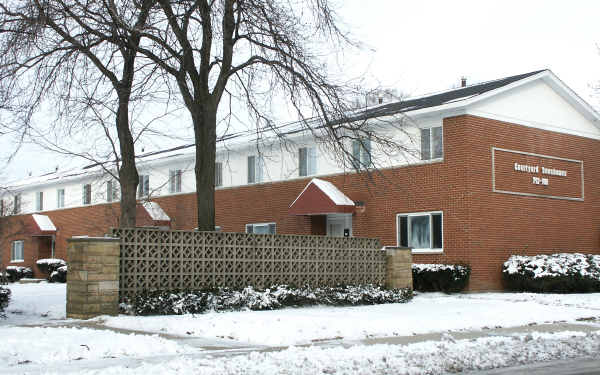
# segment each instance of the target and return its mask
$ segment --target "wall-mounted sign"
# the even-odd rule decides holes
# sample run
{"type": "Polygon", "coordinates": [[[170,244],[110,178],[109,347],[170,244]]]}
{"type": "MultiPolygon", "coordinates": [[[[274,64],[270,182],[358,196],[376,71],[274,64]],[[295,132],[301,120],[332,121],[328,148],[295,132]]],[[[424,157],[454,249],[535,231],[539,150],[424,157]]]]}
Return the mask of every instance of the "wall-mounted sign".
{"type": "Polygon", "coordinates": [[[494,192],[519,195],[572,200],[584,200],[584,178],[583,161],[558,157],[492,147],[492,188],[494,192]]]}

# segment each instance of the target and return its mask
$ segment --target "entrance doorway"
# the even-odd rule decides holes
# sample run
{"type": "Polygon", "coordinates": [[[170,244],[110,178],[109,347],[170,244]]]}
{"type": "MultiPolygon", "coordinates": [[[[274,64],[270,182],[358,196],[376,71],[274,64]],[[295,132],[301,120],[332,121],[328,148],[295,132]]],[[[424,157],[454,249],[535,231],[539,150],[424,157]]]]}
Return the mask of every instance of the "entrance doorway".
{"type": "Polygon", "coordinates": [[[338,237],[342,237],[346,236],[351,237],[352,235],[352,214],[327,214],[327,236],[338,237]]]}

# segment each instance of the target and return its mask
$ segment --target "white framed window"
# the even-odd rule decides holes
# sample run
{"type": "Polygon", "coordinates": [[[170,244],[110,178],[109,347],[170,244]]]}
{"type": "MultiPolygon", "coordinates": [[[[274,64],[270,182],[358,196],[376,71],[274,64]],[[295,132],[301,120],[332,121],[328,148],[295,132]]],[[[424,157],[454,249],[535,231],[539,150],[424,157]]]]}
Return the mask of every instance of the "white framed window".
{"type": "Polygon", "coordinates": [[[440,127],[425,128],[420,130],[421,136],[421,160],[426,160],[439,159],[443,157],[443,129],[440,125],[440,127]]]}
{"type": "Polygon", "coordinates": [[[119,186],[117,181],[112,180],[108,180],[106,184],[106,201],[109,202],[114,202],[119,200],[119,186]]]}
{"type": "Polygon", "coordinates": [[[356,139],[352,141],[352,166],[356,169],[367,168],[371,167],[372,162],[371,145],[371,140],[368,138],[362,138],[360,139],[356,139]]]}
{"type": "Polygon", "coordinates": [[[248,183],[259,183],[263,181],[263,165],[264,163],[261,156],[250,155],[247,159],[248,173],[248,183]]]}
{"type": "Polygon", "coordinates": [[[270,223],[262,223],[250,224],[246,224],[246,233],[263,234],[276,234],[276,223],[272,222],[270,223]]]}
{"type": "Polygon", "coordinates": [[[219,187],[223,185],[223,179],[222,162],[216,162],[215,165],[215,187],[219,187]]]}
{"type": "Polygon", "coordinates": [[[64,188],[62,189],[57,189],[57,208],[62,208],[64,207],[65,195],[65,190],[64,188]]]}
{"type": "Polygon", "coordinates": [[[312,147],[303,147],[299,149],[299,176],[303,177],[304,176],[308,176],[317,174],[317,157],[316,148],[312,147]]]}
{"type": "Polygon", "coordinates": [[[21,211],[21,207],[22,197],[20,193],[14,195],[13,204],[13,214],[19,214],[21,211]]]}
{"type": "Polygon", "coordinates": [[[169,170],[169,192],[172,193],[177,193],[181,192],[182,178],[182,172],[181,168],[176,170],[169,170]]]}
{"type": "Polygon", "coordinates": [[[10,261],[13,262],[23,262],[24,260],[24,241],[22,240],[16,240],[18,241],[13,241],[11,245],[11,257],[10,261]]]}
{"type": "Polygon", "coordinates": [[[36,211],[42,211],[43,209],[43,192],[40,191],[35,193],[35,205],[36,211]]]}
{"type": "Polygon", "coordinates": [[[83,205],[87,205],[91,204],[91,199],[92,193],[91,184],[86,184],[84,185],[83,186],[82,199],[83,205]]]}
{"type": "Polygon", "coordinates": [[[432,212],[427,212],[400,214],[397,215],[397,246],[411,247],[413,252],[431,252],[438,253],[443,252],[443,211],[434,211],[432,212]]]}
{"type": "Polygon", "coordinates": [[[139,175],[138,194],[138,198],[147,197],[149,196],[149,175],[139,175]]]}

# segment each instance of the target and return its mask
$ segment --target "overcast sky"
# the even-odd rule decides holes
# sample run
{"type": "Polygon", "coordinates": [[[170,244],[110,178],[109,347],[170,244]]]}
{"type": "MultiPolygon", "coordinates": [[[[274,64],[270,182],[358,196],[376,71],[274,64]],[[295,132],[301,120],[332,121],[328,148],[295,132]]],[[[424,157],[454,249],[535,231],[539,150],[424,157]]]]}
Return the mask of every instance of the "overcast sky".
{"type": "MultiPolygon", "coordinates": [[[[340,5],[339,12],[354,37],[365,44],[363,53],[347,53],[344,58],[348,76],[366,75],[371,82],[411,95],[443,90],[458,85],[461,76],[465,76],[470,84],[546,68],[550,69],[585,100],[595,107],[600,107],[600,99],[595,97],[593,87],[600,78],[600,1],[509,0],[497,1],[444,1],[422,0],[413,2],[392,0],[336,0],[340,5]]],[[[30,147],[25,147],[1,177],[7,180],[23,177],[30,171],[35,175],[50,171],[58,164],[65,165],[74,164],[30,147]]]]}

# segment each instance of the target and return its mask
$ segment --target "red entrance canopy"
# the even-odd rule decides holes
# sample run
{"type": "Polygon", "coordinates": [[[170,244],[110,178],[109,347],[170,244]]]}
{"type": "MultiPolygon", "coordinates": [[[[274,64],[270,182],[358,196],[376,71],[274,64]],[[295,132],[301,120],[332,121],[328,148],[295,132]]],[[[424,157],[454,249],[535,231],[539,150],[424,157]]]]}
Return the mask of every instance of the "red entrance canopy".
{"type": "Polygon", "coordinates": [[[329,182],[315,178],[309,183],[289,207],[289,213],[292,215],[322,215],[336,213],[353,213],[355,206],[354,202],[340,191],[336,186],[329,182]]]}
{"type": "Polygon", "coordinates": [[[50,236],[56,234],[57,229],[52,221],[48,216],[44,215],[36,214],[32,214],[26,221],[27,233],[33,236],[50,236]]]}

